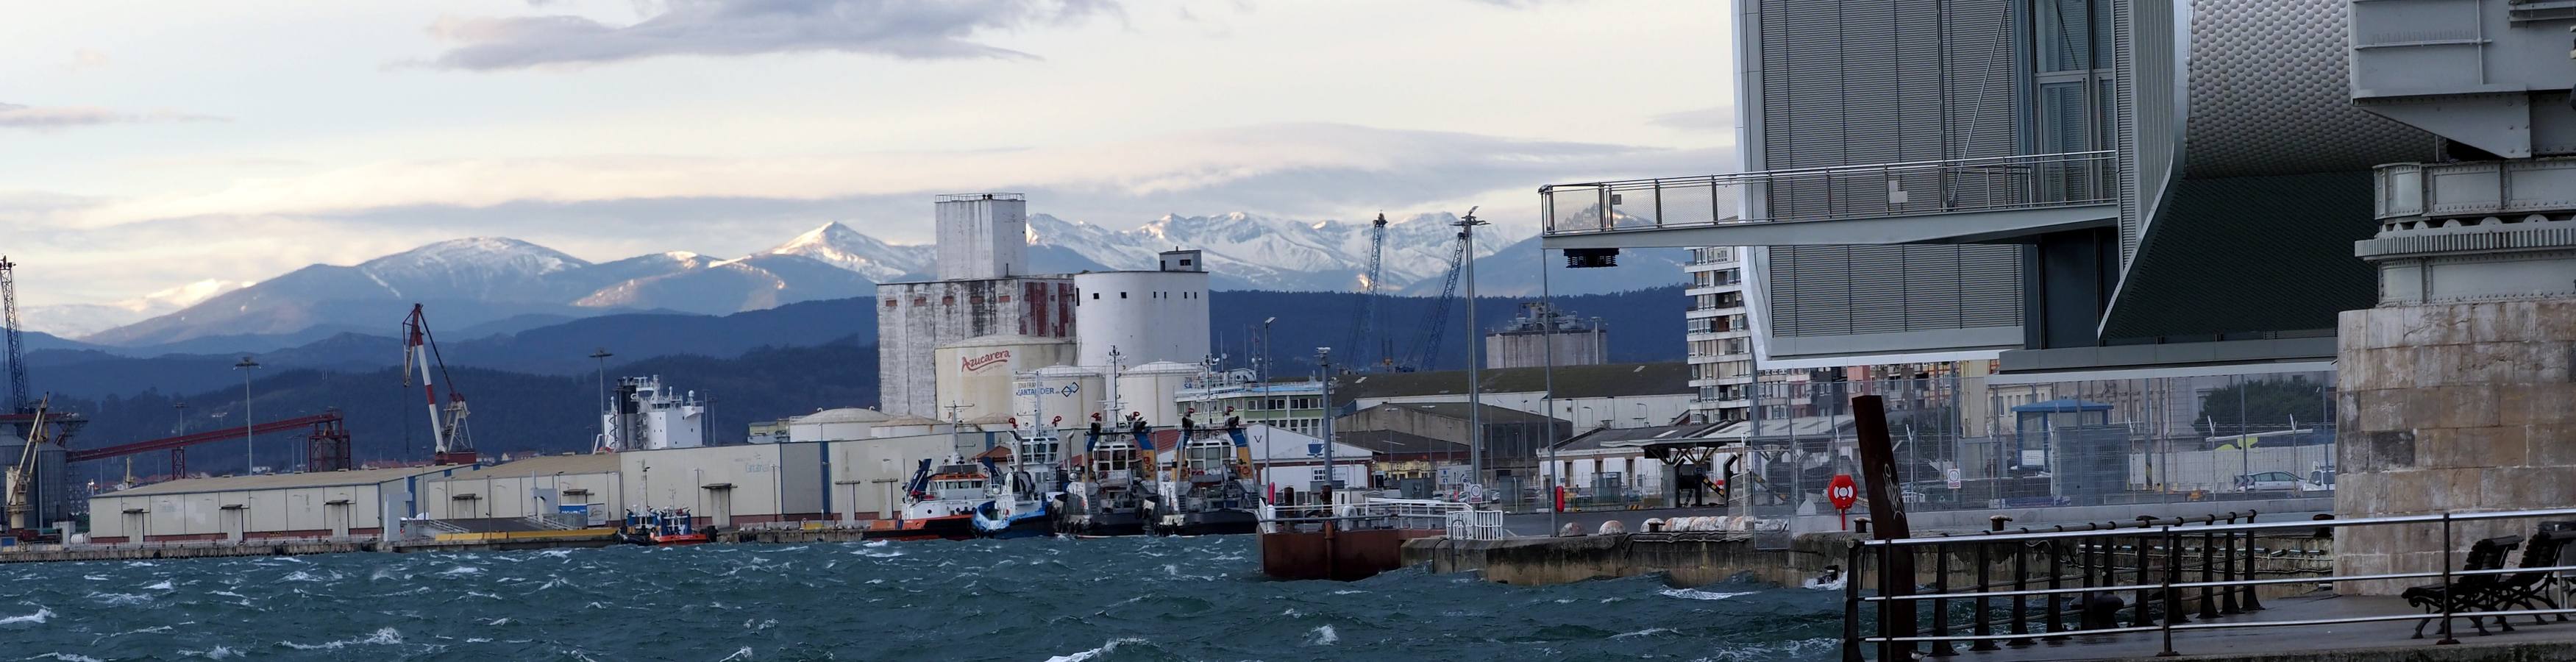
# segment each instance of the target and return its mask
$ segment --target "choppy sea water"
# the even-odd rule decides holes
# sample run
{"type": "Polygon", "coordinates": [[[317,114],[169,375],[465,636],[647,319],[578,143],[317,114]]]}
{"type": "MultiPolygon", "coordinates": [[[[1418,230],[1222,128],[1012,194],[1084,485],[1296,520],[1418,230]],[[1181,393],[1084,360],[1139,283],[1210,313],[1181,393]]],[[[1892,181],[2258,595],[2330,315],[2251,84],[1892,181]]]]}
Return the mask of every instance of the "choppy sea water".
{"type": "Polygon", "coordinates": [[[1738,583],[1675,589],[1652,577],[1521,588],[1413,569],[1354,583],[1274,581],[1261,577],[1252,536],[621,548],[466,554],[382,554],[0,565],[0,660],[729,660],[983,660],[1041,662],[1372,660],[1807,660],[1831,657],[1840,625],[1839,592],[1738,583]]]}

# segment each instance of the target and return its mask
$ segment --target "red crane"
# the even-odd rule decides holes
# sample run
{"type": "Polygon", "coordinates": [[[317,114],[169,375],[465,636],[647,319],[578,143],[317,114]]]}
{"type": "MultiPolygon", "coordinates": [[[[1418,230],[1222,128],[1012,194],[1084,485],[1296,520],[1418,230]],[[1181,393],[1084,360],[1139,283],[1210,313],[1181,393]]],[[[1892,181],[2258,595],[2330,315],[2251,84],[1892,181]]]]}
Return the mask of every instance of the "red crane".
{"type": "Polygon", "coordinates": [[[479,464],[479,456],[474,448],[466,426],[468,411],[465,398],[454,390],[454,381],[436,350],[434,337],[425,319],[422,305],[416,304],[403,324],[406,341],[404,385],[409,387],[411,376],[418,375],[427,402],[432,434],[435,443],[434,460],[435,464],[479,464]],[[449,401],[442,406],[434,382],[434,377],[447,377],[450,384],[449,401]]]}
{"type": "MultiPolygon", "coordinates": [[[[350,468],[348,447],[349,439],[342,416],[335,410],[320,414],[255,424],[250,431],[255,434],[280,432],[310,426],[308,471],[332,471],[350,468]]],[[[66,463],[111,458],[163,450],[176,450],[191,446],[244,437],[245,430],[238,427],[227,427],[222,429],[98,448],[66,450],[66,463]]],[[[173,468],[174,474],[185,474],[184,464],[173,468]]]]}

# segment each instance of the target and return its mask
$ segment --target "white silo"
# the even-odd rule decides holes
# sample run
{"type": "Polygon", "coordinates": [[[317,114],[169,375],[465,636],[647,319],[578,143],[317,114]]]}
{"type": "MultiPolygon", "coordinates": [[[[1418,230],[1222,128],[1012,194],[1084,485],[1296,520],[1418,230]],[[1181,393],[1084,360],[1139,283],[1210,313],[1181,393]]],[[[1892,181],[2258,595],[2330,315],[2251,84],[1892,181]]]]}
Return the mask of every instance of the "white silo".
{"type": "MultiPolygon", "coordinates": [[[[1179,391],[1187,386],[1188,382],[1205,372],[1204,366],[1196,363],[1154,362],[1121,371],[1118,378],[1118,398],[1126,411],[1143,413],[1150,424],[1158,427],[1179,426],[1182,410],[1175,402],[1179,391]]],[[[1201,414],[1201,423],[1205,423],[1206,416],[1201,414]]]]}
{"type": "Polygon", "coordinates": [[[975,420],[988,417],[1017,415],[1014,392],[1015,373],[1026,367],[1060,365],[1073,359],[1074,343],[1067,339],[1011,335],[989,335],[943,344],[934,351],[934,364],[939,369],[935,378],[940,420],[975,420]]]}
{"type": "Polygon", "coordinates": [[[936,268],[940,281],[1002,278],[1027,275],[1027,228],[1024,197],[1016,193],[941,194],[936,201],[936,268]]]}
{"type": "Polygon", "coordinates": [[[1073,276],[1078,299],[1075,317],[1076,337],[1080,339],[1080,366],[1108,366],[1113,347],[1120,353],[1120,364],[1131,366],[1154,362],[1196,363],[1208,359],[1210,348],[1208,292],[1209,279],[1198,251],[1163,252],[1159,270],[1084,273],[1073,276]]]}
{"type": "Polygon", "coordinates": [[[890,419],[888,415],[871,409],[857,408],[838,408],[793,418],[789,423],[789,442],[837,441],[870,439],[873,427],[890,419]]]}
{"type": "MultiPolygon", "coordinates": [[[[1109,391],[1099,369],[1066,365],[1056,365],[1034,370],[1022,370],[1015,383],[1014,414],[1034,425],[1045,421],[1029,421],[1027,417],[1042,411],[1046,420],[1061,417],[1061,429],[1078,430],[1087,428],[1092,414],[1102,412],[1103,402],[1109,391]]],[[[1115,423],[1110,418],[1104,416],[1104,423],[1115,423]]]]}

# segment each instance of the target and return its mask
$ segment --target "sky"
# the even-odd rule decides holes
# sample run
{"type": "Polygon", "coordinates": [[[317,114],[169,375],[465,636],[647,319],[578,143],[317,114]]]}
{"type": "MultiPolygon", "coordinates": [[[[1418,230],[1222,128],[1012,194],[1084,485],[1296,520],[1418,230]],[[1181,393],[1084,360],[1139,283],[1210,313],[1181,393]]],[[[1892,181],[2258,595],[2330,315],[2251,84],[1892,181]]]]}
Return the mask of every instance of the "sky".
{"type": "Polygon", "coordinates": [[[0,223],[26,305],[124,301],[192,282],[261,280],[312,263],[350,264],[442,239],[499,234],[599,261],[672,249],[740,256],[835,220],[891,242],[927,242],[934,193],[1023,191],[1033,212],[1125,230],[1165,214],[1204,215],[1236,211],[1315,221],[1481,208],[1486,219],[1534,229],[1538,185],[1617,178],[1703,174],[1735,170],[1731,3],[1701,0],[467,0],[430,3],[265,0],[219,3],[106,1],[20,4],[0,26],[0,223]]]}

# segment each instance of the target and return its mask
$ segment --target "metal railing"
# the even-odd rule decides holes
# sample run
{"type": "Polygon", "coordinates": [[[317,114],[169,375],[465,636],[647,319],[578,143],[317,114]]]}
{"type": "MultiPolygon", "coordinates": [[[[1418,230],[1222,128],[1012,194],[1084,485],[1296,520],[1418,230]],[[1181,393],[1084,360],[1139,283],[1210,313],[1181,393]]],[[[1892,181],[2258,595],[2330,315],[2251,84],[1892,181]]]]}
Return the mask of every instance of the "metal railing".
{"type": "Polygon", "coordinates": [[[1554,235],[1709,226],[1739,223],[1831,220],[2096,204],[2116,201],[2118,188],[2115,151],[2065,153],[1976,158],[1549,185],[1541,188],[1543,233],[1554,235]]]}
{"type": "Polygon", "coordinates": [[[2459,611],[2457,599],[2441,599],[2438,611],[2327,618],[2222,621],[2221,617],[2264,609],[2257,589],[2264,586],[2433,579],[2451,587],[2459,577],[2545,573],[2543,582],[2561,582],[2576,566],[2521,564],[2493,569],[2461,569],[2455,524],[2575,516],[2576,508],[2267,523],[2235,523],[2236,514],[2014,533],[1854,541],[1848,548],[1847,567],[1875,569],[1875,595],[1863,595],[1864,580],[1847,583],[1844,661],[1862,661],[1864,649],[1875,644],[1879,660],[1909,659],[1923,643],[1930,657],[1957,656],[1956,643],[1980,651],[2090,635],[2155,633],[2162,637],[2162,656],[2176,655],[2175,634],[2211,630],[2439,620],[2439,644],[2455,644],[2451,622],[2466,616],[2484,632],[2480,619],[2576,613],[2576,602],[2547,609],[2486,609],[2459,611]],[[2253,535],[2266,532],[2312,532],[2320,536],[2345,527],[2439,525],[2443,567],[2436,571],[2282,577],[2258,577],[2257,559],[2281,559],[2283,551],[2258,548],[2253,535]],[[1975,579],[1965,590],[1953,590],[1951,556],[1964,547],[1975,579]],[[2010,581],[1997,581],[1990,575],[2005,562],[1994,557],[1999,546],[2011,555],[2010,581]],[[1951,614],[1954,603],[1970,602],[1963,635],[1951,614]],[[1875,608],[1875,633],[1862,633],[1863,609],[1875,608]],[[1919,575],[1926,552],[1931,559],[1929,582],[1919,575]],[[1925,601],[1932,605],[1927,620],[1914,608],[1925,601]],[[2047,566],[2034,572],[2029,563],[2043,555],[2047,566]],[[2078,599],[2070,606],[2058,602],[2069,595],[2078,599]],[[1995,599],[2011,603],[1996,609],[1995,599]]]}
{"type": "Polygon", "coordinates": [[[1456,540],[1494,540],[1503,538],[1507,535],[1503,527],[1503,512],[1496,510],[1461,510],[1448,513],[1446,520],[1447,537],[1456,540]]]}
{"type": "Polygon", "coordinates": [[[1479,510],[1472,504],[1440,500],[1368,498],[1363,500],[1301,505],[1264,504],[1259,511],[1260,532],[1276,532],[1297,526],[1331,523],[1340,528],[1402,528],[1455,530],[1454,525],[1458,516],[1481,517],[1480,513],[1491,513],[1492,522],[1478,525],[1476,535],[1499,535],[1502,512],[1497,510],[1479,510]]]}

